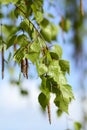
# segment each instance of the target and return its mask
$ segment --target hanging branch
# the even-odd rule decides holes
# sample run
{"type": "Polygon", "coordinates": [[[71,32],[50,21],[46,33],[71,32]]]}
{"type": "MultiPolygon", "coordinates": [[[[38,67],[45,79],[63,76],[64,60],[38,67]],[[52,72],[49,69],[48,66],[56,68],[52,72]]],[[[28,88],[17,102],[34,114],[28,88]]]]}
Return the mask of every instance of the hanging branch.
{"type": "Polygon", "coordinates": [[[82,0],[80,0],[80,12],[81,16],[84,16],[84,12],[82,0]]]}
{"type": "Polygon", "coordinates": [[[47,107],[48,113],[49,122],[51,125],[51,111],[50,106],[50,102],[49,102],[47,107]]]}

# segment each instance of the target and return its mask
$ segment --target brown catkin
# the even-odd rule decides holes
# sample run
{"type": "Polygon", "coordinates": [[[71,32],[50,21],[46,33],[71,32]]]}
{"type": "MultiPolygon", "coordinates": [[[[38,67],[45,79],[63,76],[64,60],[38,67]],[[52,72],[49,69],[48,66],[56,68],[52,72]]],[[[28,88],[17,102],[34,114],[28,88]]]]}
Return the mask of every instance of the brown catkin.
{"type": "Polygon", "coordinates": [[[21,72],[23,73],[24,77],[26,77],[28,80],[28,59],[26,58],[24,59],[22,59],[21,64],[21,72]]]}
{"type": "Polygon", "coordinates": [[[47,107],[48,111],[48,114],[49,122],[51,125],[51,113],[50,102],[49,102],[47,107]]]}
{"type": "Polygon", "coordinates": [[[28,80],[28,60],[29,59],[25,58],[25,67],[26,71],[25,69],[26,77],[28,80]]]}
{"type": "Polygon", "coordinates": [[[15,52],[17,48],[16,49],[16,44],[13,45],[14,51],[15,52]]]}
{"type": "Polygon", "coordinates": [[[82,0],[80,0],[80,10],[81,16],[84,16],[84,13],[82,0]]]}
{"type": "Polygon", "coordinates": [[[2,48],[2,80],[4,77],[4,45],[2,48]]]}
{"type": "Polygon", "coordinates": [[[61,16],[61,21],[62,33],[63,42],[65,43],[64,32],[63,33],[65,24],[64,22],[64,18],[65,17],[61,16]]]}
{"type": "Polygon", "coordinates": [[[24,59],[22,59],[21,62],[21,71],[23,74],[24,70],[24,59]]]}
{"type": "MultiPolygon", "coordinates": [[[[15,53],[17,49],[16,44],[14,44],[13,47],[14,54],[15,53]]],[[[14,63],[14,67],[16,64],[16,60],[14,63]]]]}
{"type": "Polygon", "coordinates": [[[61,25],[63,32],[64,30],[64,17],[62,15],[61,20],[61,25]]]}

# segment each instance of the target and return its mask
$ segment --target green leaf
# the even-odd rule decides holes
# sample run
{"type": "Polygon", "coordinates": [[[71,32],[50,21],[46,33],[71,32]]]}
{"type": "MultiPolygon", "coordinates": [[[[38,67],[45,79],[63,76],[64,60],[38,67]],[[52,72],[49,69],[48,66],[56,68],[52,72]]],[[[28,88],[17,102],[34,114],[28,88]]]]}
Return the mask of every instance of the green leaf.
{"type": "Polygon", "coordinates": [[[47,105],[48,105],[50,97],[49,99],[45,94],[41,93],[40,94],[38,98],[38,100],[42,108],[45,110],[47,105]]]}
{"type": "Polygon", "coordinates": [[[37,62],[37,61],[39,58],[40,53],[38,52],[33,52],[33,51],[25,55],[26,59],[27,58],[33,63],[37,62]]]}
{"type": "Polygon", "coordinates": [[[29,21],[26,19],[24,19],[20,24],[20,29],[22,29],[27,32],[29,31],[29,21]]]}
{"type": "Polygon", "coordinates": [[[58,82],[59,78],[60,69],[59,62],[55,60],[53,60],[50,64],[48,68],[48,74],[52,79],[53,77],[54,81],[58,82]]]}
{"type": "Polygon", "coordinates": [[[61,94],[57,94],[55,99],[54,102],[57,107],[63,111],[67,113],[68,113],[68,109],[69,101],[67,98],[63,98],[62,94],[60,93],[61,94]]]}
{"type": "Polygon", "coordinates": [[[24,47],[20,48],[15,52],[14,57],[14,59],[19,65],[20,63],[23,58],[25,54],[24,48],[22,48],[24,47]]]}
{"type": "Polygon", "coordinates": [[[75,98],[74,97],[72,90],[72,87],[69,85],[68,84],[60,86],[60,90],[64,98],[66,98],[70,100],[70,101],[75,98]]]}
{"type": "Polygon", "coordinates": [[[40,26],[46,28],[49,24],[49,19],[48,21],[45,17],[42,22],[41,21],[40,26]]]}
{"type": "Polygon", "coordinates": [[[22,47],[23,47],[29,44],[28,37],[24,34],[22,34],[16,37],[16,43],[22,47]]]}
{"type": "Polygon", "coordinates": [[[14,4],[18,2],[18,0],[0,0],[0,3],[3,4],[8,4],[12,2],[13,4],[14,2],[14,4]]]}
{"type": "Polygon", "coordinates": [[[48,23],[48,21],[44,19],[43,23],[42,21],[41,28],[41,33],[46,41],[51,42],[52,40],[56,40],[58,29],[59,28],[55,27],[57,26],[52,23],[48,23]],[[44,23],[43,25],[44,20],[46,22],[44,23]],[[46,23],[46,26],[45,24],[46,23]]]}
{"type": "Polygon", "coordinates": [[[38,66],[37,64],[37,69],[39,76],[47,73],[48,69],[46,65],[44,64],[39,64],[38,66]]]}
{"type": "Polygon", "coordinates": [[[8,41],[10,37],[11,39],[11,36],[16,35],[17,31],[19,31],[19,27],[17,27],[13,25],[8,25],[4,24],[2,27],[3,32],[5,35],[8,41]],[[9,32],[9,30],[10,30],[10,31],[9,32]]]}
{"type": "Polygon", "coordinates": [[[67,80],[65,76],[65,73],[64,75],[61,71],[59,74],[58,81],[59,86],[60,85],[64,85],[67,84],[67,80]]]}
{"type": "Polygon", "coordinates": [[[30,47],[31,50],[35,52],[40,52],[41,48],[39,43],[36,41],[32,43],[30,47]]]}
{"type": "Polygon", "coordinates": [[[59,45],[55,44],[52,48],[50,52],[51,56],[53,59],[57,59],[62,57],[62,49],[59,45]]]}
{"type": "Polygon", "coordinates": [[[44,38],[47,42],[51,42],[51,35],[50,26],[48,26],[46,27],[41,29],[41,33],[44,38]]]}
{"type": "Polygon", "coordinates": [[[56,40],[57,35],[58,31],[58,27],[52,23],[51,24],[51,30],[50,30],[52,34],[51,33],[51,38],[52,40],[56,40]]]}
{"type": "Polygon", "coordinates": [[[74,94],[73,96],[72,90],[70,85],[62,85],[60,86],[59,87],[60,93],[57,93],[56,97],[54,101],[55,105],[60,109],[65,112],[68,113],[68,109],[69,103],[70,103],[73,98],[74,100],[74,94]]]}
{"type": "Polygon", "coordinates": [[[50,92],[57,94],[58,94],[60,90],[59,91],[58,83],[53,80],[55,79],[48,77],[47,80],[47,87],[48,87],[50,92]]]}
{"type": "Polygon", "coordinates": [[[11,36],[7,43],[7,49],[16,43],[16,37],[18,36],[14,35],[12,36],[11,36]]]}
{"type": "Polygon", "coordinates": [[[64,72],[68,72],[66,73],[70,74],[70,66],[69,61],[63,60],[59,60],[59,64],[61,68],[61,70],[64,72]]]}
{"type": "Polygon", "coordinates": [[[61,116],[63,113],[64,112],[60,109],[58,109],[57,112],[58,117],[62,117],[61,116]]]}
{"type": "Polygon", "coordinates": [[[74,122],[74,126],[75,130],[81,130],[82,126],[81,123],[77,122],[74,122]]]}
{"type": "Polygon", "coordinates": [[[48,99],[50,96],[50,91],[51,85],[47,77],[45,77],[41,76],[41,80],[42,80],[41,84],[40,89],[47,97],[48,99]]]}
{"type": "Polygon", "coordinates": [[[39,23],[43,20],[43,0],[34,0],[31,6],[32,10],[33,10],[34,16],[38,24],[39,23]]]}
{"type": "Polygon", "coordinates": [[[59,24],[61,28],[62,27],[63,31],[68,32],[70,30],[71,24],[70,20],[68,19],[64,19],[63,25],[64,23],[63,27],[64,26],[63,28],[62,25],[62,20],[59,24]]]}
{"type": "Polygon", "coordinates": [[[26,4],[24,0],[21,0],[20,2],[19,0],[16,6],[15,15],[17,18],[19,14],[20,15],[24,17],[24,18],[29,17],[27,15],[27,11],[26,4]]]}
{"type": "Polygon", "coordinates": [[[25,57],[32,61],[32,63],[34,63],[39,59],[40,53],[40,44],[38,42],[34,42],[29,46],[28,51],[28,52],[25,57]]]}

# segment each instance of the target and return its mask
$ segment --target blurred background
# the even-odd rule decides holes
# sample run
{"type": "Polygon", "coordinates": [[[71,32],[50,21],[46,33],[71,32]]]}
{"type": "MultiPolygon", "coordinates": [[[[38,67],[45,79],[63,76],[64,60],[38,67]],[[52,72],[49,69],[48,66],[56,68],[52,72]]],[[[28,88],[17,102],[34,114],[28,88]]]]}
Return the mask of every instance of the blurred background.
{"type": "MultiPolygon", "coordinates": [[[[68,115],[64,113],[62,116],[58,117],[56,113],[56,108],[52,102],[51,103],[51,113],[52,123],[50,126],[48,119],[47,113],[42,111],[38,102],[38,96],[40,92],[39,88],[41,81],[38,77],[37,74],[35,66],[31,64],[30,66],[29,73],[29,79],[27,80],[23,78],[20,79],[21,76],[19,67],[13,63],[12,64],[11,59],[10,52],[14,49],[12,48],[5,54],[5,58],[8,58],[8,62],[10,60],[9,64],[5,63],[5,76],[3,80],[1,78],[1,74],[0,77],[0,129],[3,130],[29,130],[29,129],[33,130],[40,129],[45,130],[43,129],[52,130],[74,130],[74,125],[72,124],[76,121],[80,122],[82,125],[82,130],[87,130],[87,90],[86,86],[87,82],[87,47],[86,43],[87,39],[87,7],[86,5],[87,1],[85,0],[82,1],[82,5],[80,5],[80,0],[48,0],[44,0],[44,5],[45,15],[50,14],[50,15],[49,19],[53,22],[58,25],[58,34],[56,43],[57,42],[62,47],[63,51],[63,59],[69,60],[70,62],[70,73],[69,77],[67,74],[67,78],[70,85],[71,84],[75,96],[75,100],[71,102],[69,109],[69,115],[68,115]],[[64,26],[65,27],[61,26],[61,22],[63,22],[64,26]]],[[[13,20],[14,15],[13,17],[12,11],[14,7],[11,3],[9,6],[4,5],[0,7],[0,22],[2,21],[3,24],[14,25],[15,19],[13,20]]],[[[18,20],[16,24],[20,23],[20,19],[18,19],[18,20]]],[[[0,65],[0,72],[1,70],[1,63],[0,65]]],[[[1,44],[0,46],[0,51],[1,49],[1,44]]],[[[9,30],[5,30],[5,32],[7,31],[9,30]]],[[[53,98],[52,96],[52,100],[53,102],[53,98]]]]}

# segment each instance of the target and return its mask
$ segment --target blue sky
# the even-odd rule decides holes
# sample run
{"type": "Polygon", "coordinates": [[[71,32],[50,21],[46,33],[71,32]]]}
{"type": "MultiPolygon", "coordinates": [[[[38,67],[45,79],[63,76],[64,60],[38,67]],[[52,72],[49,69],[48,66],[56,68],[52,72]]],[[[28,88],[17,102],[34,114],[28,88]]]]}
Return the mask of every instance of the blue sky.
{"type": "Polygon", "coordinates": [[[53,97],[52,95],[51,108],[52,124],[50,125],[48,121],[48,119],[47,112],[45,115],[41,112],[40,107],[38,103],[37,96],[38,98],[39,91],[37,85],[38,87],[39,82],[36,80],[32,81],[26,81],[23,83],[29,91],[30,92],[29,97],[22,97],[18,91],[18,89],[15,85],[15,87],[13,87],[7,83],[3,82],[2,83],[0,87],[0,129],[3,130],[30,130],[28,129],[34,130],[38,129],[45,130],[43,129],[50,130],[55,130],[59,129],[60,130],[65,130],[67,127],[67,123],[69,126],[69,128],[72,128],[73,121],[79,121],[81,118],[81,114],[80,105],[81,105],[79,101],[78,95],[76,93],[76,100],[72,102],[69,109],[70,115],[64,114],[63,115],[61,118],[57,118],[56,113],[56,107],[53,105],[52,100],[53,102],[53,97]]]}

